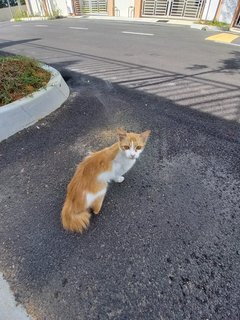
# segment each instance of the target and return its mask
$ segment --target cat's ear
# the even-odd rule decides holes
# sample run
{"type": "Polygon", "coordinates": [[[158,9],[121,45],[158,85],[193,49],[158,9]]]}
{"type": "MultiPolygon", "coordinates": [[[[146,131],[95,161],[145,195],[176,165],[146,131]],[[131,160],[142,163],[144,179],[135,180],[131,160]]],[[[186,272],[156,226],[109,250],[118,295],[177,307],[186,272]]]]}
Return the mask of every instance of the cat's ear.
{"type": "Polygon", "coordinates": [[[151,132],[151,130],[148,130],[140,134],[141,137],[143,140],[145,144],[151,132]]]}
{"type": "Polygon", "coordinates": [[[127,133],[124,129],[120,128],[118,128],[117,131],[118,136],[120,141],[124,139],[125,137],[126,139],[127,133]]]}

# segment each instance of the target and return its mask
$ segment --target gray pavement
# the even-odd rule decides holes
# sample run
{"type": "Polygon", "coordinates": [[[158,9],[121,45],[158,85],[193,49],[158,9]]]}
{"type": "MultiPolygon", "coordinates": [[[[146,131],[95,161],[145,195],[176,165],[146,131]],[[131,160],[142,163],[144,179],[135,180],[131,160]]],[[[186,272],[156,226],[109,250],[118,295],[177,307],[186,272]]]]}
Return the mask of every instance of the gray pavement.
{"type": "Polygon", "coordinates": [[[20,53],[30,55],[52,65],[62,72],[71,89],[70,99],[61,108],[31,128],[25,130],[0,144],[0,195],[1,207],[0,242],[0,270],[9,282],[18,302],[22,303],[33,319],[92,319],[137,319],[185,319],[240,319],[239,298],[240,246],[239,219],[239,182],[239,131],[239,48],[205,41],[206,33],[183,27],[146,25],[98,21],[63,20],[46,22],[22,24],[18,27],[6,24],[1,30],[0,50],[4,53],[20,53]],[[152,128],[152,135],[141,158],[122,184],[112,184],[108,190],[101,216],[93,217],[89,231],[83,235],[69,234],[61,228],[59,217],[65,194],[66,186],[78,163],[89,150],[97,150],[115,141],[114,129],[119,126],[138,131],[152,128]],[[128,34],[121,31],[154,34],[150,35],[128,34]]]}

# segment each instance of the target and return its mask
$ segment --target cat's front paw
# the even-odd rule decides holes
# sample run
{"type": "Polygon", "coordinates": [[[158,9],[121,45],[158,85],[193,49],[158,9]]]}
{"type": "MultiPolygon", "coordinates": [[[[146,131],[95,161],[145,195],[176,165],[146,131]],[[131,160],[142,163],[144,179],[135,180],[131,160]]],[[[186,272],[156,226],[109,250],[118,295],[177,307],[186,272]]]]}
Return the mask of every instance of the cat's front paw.
{"type": "Polygon", "coordinates": [[[113,181],[120,183],[123,182],[125,178],[122,176],[118,177],[113,181]]]}

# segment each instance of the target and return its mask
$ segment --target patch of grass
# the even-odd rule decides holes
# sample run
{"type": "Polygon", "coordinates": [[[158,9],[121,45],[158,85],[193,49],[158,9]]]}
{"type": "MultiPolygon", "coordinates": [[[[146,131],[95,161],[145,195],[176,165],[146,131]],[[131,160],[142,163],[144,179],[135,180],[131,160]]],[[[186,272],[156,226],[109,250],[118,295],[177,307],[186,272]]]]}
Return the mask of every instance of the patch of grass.
{"type": "Polygon", "coordinates": [[[210,21],[205,20],[202,20],[197,22],[198,24],[202,24],[207,25],[214,26],[222,28],[226,28],[226,29],[230,27],[230,25],[224,22],[220,22],[216,20],[210,21]]]}
{"type": "Polygon", "coordinates": [[[41,68],[39,62],[33,59],[25,57],[19,56],[12,56],[10,57],[0,57],[0,106],[5,105],[33,93],[41,88],[46,86],[49,81],[52,75],[47,71],[41,68]]]}
{"type": "Polygon", "coordinates": [[[23,10],[17,9],[19,10],[16,10],[13,17],[15,21],[21,21],[23,17],[24,18],[27,18],[28,16],[27,12],[23,10]]]}

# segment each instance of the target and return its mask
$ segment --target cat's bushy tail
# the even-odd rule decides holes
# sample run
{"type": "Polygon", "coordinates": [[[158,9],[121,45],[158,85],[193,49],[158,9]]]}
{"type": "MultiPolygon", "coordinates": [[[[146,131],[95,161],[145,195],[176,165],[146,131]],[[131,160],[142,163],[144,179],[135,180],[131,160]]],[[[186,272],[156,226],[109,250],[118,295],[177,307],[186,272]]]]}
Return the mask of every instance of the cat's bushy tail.
{"type": "Polygon", "coordinates": [[[82,233],[88,227],[90,220],[90,213],[86,210],[82,210],[74,208],[75,207],[73,204],[72,200],[68,199],[66,199],[61,214],[62,226],[63,224],[64,229],[74,232],[78,232],[82,233]]]}

